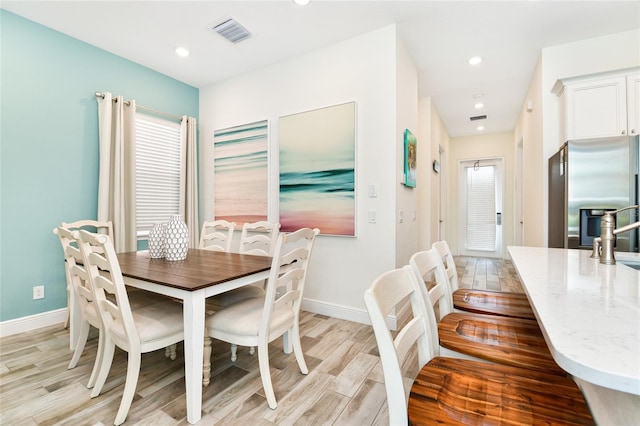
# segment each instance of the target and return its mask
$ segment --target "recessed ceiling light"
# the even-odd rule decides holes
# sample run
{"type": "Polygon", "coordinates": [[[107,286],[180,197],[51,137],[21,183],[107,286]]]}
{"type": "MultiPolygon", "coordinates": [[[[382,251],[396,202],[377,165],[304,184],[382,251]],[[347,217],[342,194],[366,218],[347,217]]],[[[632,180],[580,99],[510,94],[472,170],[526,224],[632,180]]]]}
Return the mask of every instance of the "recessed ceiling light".
{"type": "Polygon", "coordinates": [[[481,102],[477,102],[474,106],[476,109],[480,109],[484,107],[484,104],[481,102]]]}
{"type": "Polygon", "coordinates": [[[189,52],[186,48],[182,47],[176,47],[175,50],[175,52],[178,56],[185,57],[189,56],[189,52]]]}
{"type": "Polygon", "coordinates": [[[477,65],[481,63],[483,59],[482,57],[478,56],[474,56],[469,59],[468,62],[471,65],[477,65]]]}
{"type": "Polygon", "coordinates": [[[477,129],[478,131],[482,131],[484,130],[484,126],[478,126],[477,129]]]}
{"type": "Polygon", "coordinates": [[[307,5],[310,1],[311,0],[293,0],[294,3],[301,6],[307,5]]]}

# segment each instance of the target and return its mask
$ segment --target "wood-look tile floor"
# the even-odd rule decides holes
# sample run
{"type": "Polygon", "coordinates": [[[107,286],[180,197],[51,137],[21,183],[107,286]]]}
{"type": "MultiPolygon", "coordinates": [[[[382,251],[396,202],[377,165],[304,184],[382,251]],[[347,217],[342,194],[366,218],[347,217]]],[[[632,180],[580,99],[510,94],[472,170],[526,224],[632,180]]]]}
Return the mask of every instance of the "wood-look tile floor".
{"type": "MultiPolygon", "coordinates": [[[[203,390],[203,416],[200,425],[388,425],[388,414],[384,384],[374,335],[370,326],[305,312],[301,312],[302,345],[309,370],[308,376],[300,373],[293,354],[287,355],[282,352],[281,338],[270,344],[271,373],[278,404],[277,410],[269,410],[263,393],[256,355],[250,356],[247,348],[238,348],[238,361],[231,363],[228,344],[214,340],[212,360],[212,383],[203,390]]],[[[78,366],[70,370],[66,369],[72,354],[68,347],[69,331],[57,325],[0,339],[0,425],[112,425],[120,402],[126,374],[126,353],[117,350],[109,377],[101,395],[91,400],[86,384],[92,368],[97,346],[97,332],[93,330],[78,366]]],[[[164,357],[164,350],[142,355],[141,371],[135,397],[125,425],[187,425],[186,418],[183,351],[179,344],[177,359],[172,361],[164,357]]],[[[458,257],[456,262],[462,287],[482,288],[522,292],[518,278],[510,262],[501,260],[458,257]]],[[[417,373],[417,364],[410,360],[405,365],[406,387],[410,386],[417,373]]]]}

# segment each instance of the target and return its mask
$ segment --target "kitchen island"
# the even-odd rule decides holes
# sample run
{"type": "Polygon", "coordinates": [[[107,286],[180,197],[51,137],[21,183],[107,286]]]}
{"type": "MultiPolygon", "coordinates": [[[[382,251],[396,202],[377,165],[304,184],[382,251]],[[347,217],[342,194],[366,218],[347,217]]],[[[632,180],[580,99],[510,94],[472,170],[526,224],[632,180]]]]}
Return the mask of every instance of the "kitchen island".
{"type": "Polygon", "coordinates": [[[640,424],[640,271],[625,265],[620,261],[635,261],[640,263],[640,256],[636,253],[617,253],[618,264],[614,265],[604,265],[589,257],[591,251],[509,246],[508,250],[555,361],[574,378],[583,391],[597,422],[604,425],[640,424]]]}

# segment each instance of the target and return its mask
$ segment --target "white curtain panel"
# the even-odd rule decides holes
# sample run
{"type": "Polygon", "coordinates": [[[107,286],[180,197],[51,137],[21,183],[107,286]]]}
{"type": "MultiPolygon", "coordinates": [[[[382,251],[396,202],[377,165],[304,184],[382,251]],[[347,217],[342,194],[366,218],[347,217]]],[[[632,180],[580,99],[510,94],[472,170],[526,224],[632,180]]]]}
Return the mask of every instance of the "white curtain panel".
{"type": "Polygon", "coordinates": [[[189,231],[190,244],[189,248],[197,248],[199,243],[198,195],[198,177],[197,154],[197,123],[195,118],[191,117],[183,116],[181,122],[181,149],[180,196],[180,211],[183,215],[189,231]]]}
{"type": "Polygon", "coordinates": [[[131,99],[126,106],[123,96],[119,96],[114,100],[112,93],[104,92],[102,98],[98,96],[99,132],[99,155],[98,220],[112,221],[114,233],[114,245],[117,252],[137,251],[135,195],[135,101],[131,99]]]}

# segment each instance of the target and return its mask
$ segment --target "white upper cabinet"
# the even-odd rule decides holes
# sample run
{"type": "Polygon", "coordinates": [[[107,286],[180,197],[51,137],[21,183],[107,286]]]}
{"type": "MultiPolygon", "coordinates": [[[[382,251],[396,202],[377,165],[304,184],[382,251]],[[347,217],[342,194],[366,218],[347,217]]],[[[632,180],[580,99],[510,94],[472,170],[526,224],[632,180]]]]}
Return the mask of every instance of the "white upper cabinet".
{"type": "Polygon", "coordinates": [[[627,97],[628,121],[627,126],[630,135],[636,135],[640,134],[640,72],[629,76],[627,76],[627,97]]]}
{"type": "Polygon", "coordinates": [[[564,140],[572,140],[638,134],[640,122],[640,72],[622,74],[597,77],[575,78],[557,82],[553,92],[560,96],[563,105],[564,129],[564,140]]]}

